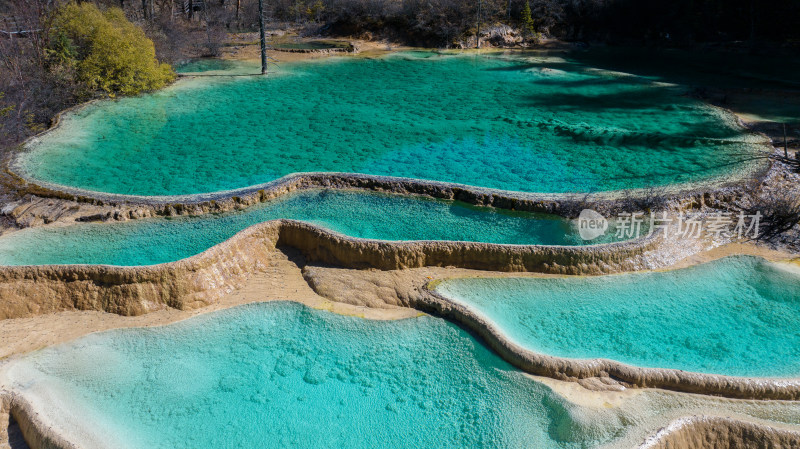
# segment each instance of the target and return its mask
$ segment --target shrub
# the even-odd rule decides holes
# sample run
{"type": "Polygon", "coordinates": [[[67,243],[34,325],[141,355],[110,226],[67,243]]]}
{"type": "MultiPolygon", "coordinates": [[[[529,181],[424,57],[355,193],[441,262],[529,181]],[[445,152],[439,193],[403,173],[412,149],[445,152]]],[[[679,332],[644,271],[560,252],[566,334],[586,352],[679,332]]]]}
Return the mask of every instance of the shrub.
{"type": "Polygon", "coordinates": [[[174,79],[175,75],[170,65],[156,61],[154,43],[144,35],[144,31],[126,19],[122,10],[118,8],[111,8],[102,12],[92,3],[69,3],[58,9],[54,17],[51,35],[50,54],[53,63],[73,68],[78,81],[91,90],[102,90],[113,96],[117,93],[129,95],[160,88],[174,79]]]}
{"type": "MultiPolygon", "coordinates": [[[[13,105],[9,106],[5,106],[5,107],[0,106],[0,118],[4,117],[10,114],[14,107],[13,105]]],[[[5,96],[4,92],[0,92],[0,100],[2,100],[5,96]]]]}
{"type": "MultiPolygon", "coordinates": [[[[15,106],[12,105],[4,106],[0,102],[0,119],[2,119],[7,116],[10,115],[15,106]]],[[[0,120],[0,131],[0,136],[2,136],[5,126],[4,120],[0,120]]],[[[2,100],[5,95],[4,92],[0,92],[0,101],[2,100]]]]}

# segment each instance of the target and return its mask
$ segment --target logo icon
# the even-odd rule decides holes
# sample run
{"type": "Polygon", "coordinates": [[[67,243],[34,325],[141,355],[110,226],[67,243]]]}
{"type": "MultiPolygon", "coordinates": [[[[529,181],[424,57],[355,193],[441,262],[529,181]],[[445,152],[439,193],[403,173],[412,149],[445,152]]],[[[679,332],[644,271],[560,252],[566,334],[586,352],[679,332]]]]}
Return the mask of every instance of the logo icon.
{"type": "Polygon", "coordinates": [[[581,211],[577,220],[579,234],[582,239],[587,241],[595,239],[605,234],[608,229],[608,220],[596,211],[589,209],[585,209],[581,211]]]}

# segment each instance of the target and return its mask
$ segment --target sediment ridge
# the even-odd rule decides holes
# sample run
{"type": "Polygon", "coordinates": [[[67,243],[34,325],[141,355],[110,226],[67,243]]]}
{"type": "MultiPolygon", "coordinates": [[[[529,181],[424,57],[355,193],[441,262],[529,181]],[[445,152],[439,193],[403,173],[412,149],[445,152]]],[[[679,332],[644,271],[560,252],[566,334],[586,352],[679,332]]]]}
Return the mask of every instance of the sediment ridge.
{"type": "Polygon", "coordinates": [[[638,449],[729,448],[785,448],[800,447],[800,431],[781,428],[724,417],[710,416],[693,416],[679,419],[674,421],[646,440],[638,449]]]}
{"type": "Polygon", "coordinates": [[[674,369],[637,367],[606,359],[571,359],[545,355],[528,350],[510,340],[488,319],[461,304],[452,301],[440,294],[428,282],[418,295],[412,296],[413,307],[464,325],[477,334],[501,357],[518,368],[531,374],[572,381],[594,378],[603,378],[625,387],[656,388],[682,392],[721,396],[738,399],[800,400],[800,379],[766,378],[749,378],[690,372],[674,369]]]}
{"type": "MultiPolygon", "coordinates": [[[[737,399],[759,399],[800,400],[800,378],[752,378],[690,372],[676,369],[638,367],[606,359],[572,359],[537,353],[514,343],[490,320],[466,306],[450,299],[434,290],[437,282],[453,274],[439,269],[405,270],[359,273],[354,270],[308,265],[303,270],[304,279],[319,295],[336,302],[365,304],[370,307],[405,307],[423,311],[459,324],[483,339],[488,346],[510,364],[530,374],[578,383],[589,389],[612,390],[631,388],[657,388],[680,392],[719,396],[737,399]]],[[[482,276],[480,272],[464,270],[452,270],[455,275],[482,276]]],[[[489,275],[504,277],[508,275],[495,273],[489,275]]]]}
{"type": "Polygon", "coordinates": [[[67,439],[52,426],[48,424],[46,419],[22,396],[13,392],[0,390],[0,418],[4,424],[0,425],[0,432],[7,431],[7,425],[12,417],[16,422],[28,446],[32,449],[80,449],[82,446],[67,439]]]}
{"type": "Polygon", "coordinates": [[[20,227],[43,225],[64,218],[76,221],[96,221],[123,220],[162,216],[198,215],[239,210],[274,199],[297,190],[322,188],[341,189],[359,189],[406,195],[422,195],[438,199],[459,201],[473,205],[520,211],[556,214],[572,218],[587,206],[607,216],[623,212],[640,212],[637,207],[656,197],[661,202],[670,202],[684,209],[697,209],[707,206],[723,208],[746,194],[742,183],[708,186],[674,186],[661,189],[644,189],[590,193],[531,193],[484,188],[452,183],[405,178],[349,173],[315,172],[291,174],[271,182],[240,189],[202,194],[167,196],[140,196],[103,193],[29,180],[7,168],[5,175],[7,189],[16,193],[17,199],[9,201],[0,213],[10,218],[20,227]]]}
{"type": "Polygon", "coordinates": [[[279,219],[253,225],[225,241],[199,254],[179,261],[149,266],[70,265],[14,266],[0,267],[0,319],[22,317],[65,310],[98,310],[125,315],[137,315],[166,307],[182,309],[200,307],[213,303],[223,295],[239,287],[250,275],[269,266],[269,253],[280,245],[298,249],[308,261],[350,268],[370,268],[384,270],[430,266],[447,266],[496,271],[526,271],[561,274],[600,274],[636,269],[634,257],[658,246],[658,232],[649,237],[624,242],[582,247],[492,244],[486,243],[439,241],[411,241],[395,242],[348,237],[311,224],[293,220],[279,219]]]}

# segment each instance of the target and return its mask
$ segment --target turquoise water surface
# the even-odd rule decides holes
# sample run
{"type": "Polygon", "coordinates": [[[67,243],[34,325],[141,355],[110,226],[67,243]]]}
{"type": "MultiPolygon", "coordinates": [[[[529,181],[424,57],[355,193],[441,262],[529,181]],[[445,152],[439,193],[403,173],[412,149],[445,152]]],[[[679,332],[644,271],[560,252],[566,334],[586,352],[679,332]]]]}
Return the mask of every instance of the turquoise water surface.
{"type": "Polygon", "coordinates": [[[642,415],[620,417],[621,411],[599,409],[585,413],[507,364],[455,325],[427,316],[405,320],[377,322],[310,309],[294,303],[278,302],[244,306],[195,318],[165,327],[119,330],[88,335],[72,343],[44,349],[14,363],[6,373],[16,391],[35,403],[47,418],[70,417],[62,425],[68,433],[80,433],[82,442],[100,440],[103,447],[119,449],[148,448],[389,448],[593,448],[621,437],[642,415]]]}
{"type": "MultiPolygon", "coordinates": [[[[552,192],[613,190],[699,181],[728,180],[765,161],[753,162],[753,155],[762,151],[763,138],[741,129],[733,115],[685,96],[686,88],[617,72],[602,71],[572,60],[535,53],[465,55],[407,52],[376,58],[343,57],[283,64],[268,77],[210,76],[185,79],[164,90],[139,97],[93,103],[64,116],[60,127],[28,144],[29,151],[18,157],[23,171],[36,179],[90,190],[126,194],[155,195],[186,194],[234,189],[271,181],[291,173],[315,171],[352,172],[436,180],[517,191],[552,192]]],[[[188,67],[193,70],[219,72],[232,64],[203,60],[188,67]]]]}
{"type": "Polygon", "coordinates": [[[236,212],[169,219],[146,219],[112,223],[89,223],[58,227],[49,226],[26,229],[0,237],[0,265],[78,264],[147,265],[178,260],[197,254],[229,238],[247,227],[267,220],[283,218],[307,221],[353,237],[393,240],[452,240],[523,244],[571,245],[606,243],[615,240],[613,229],[604,237],[588,242],[581,240],[571,221],[553,215],[518,212],[471,206],[465,203],[427,199],[422,197],[380,194],[363,191],[309,190],[294,193],[236,212]]]}
{"type": "Polygon", "coordinates": [[[781,377],[800,377],[800,269],[776,265],[757,258],[734,257],[675,271],[574,278],[468,278],[447,280],[435,287],[440,293],[475,310],[497,324],[503,333],[519,344],[536,352],[571,358],[606,358],[637,366],[671,368],[698,372],[740,376],[781,377]]]}

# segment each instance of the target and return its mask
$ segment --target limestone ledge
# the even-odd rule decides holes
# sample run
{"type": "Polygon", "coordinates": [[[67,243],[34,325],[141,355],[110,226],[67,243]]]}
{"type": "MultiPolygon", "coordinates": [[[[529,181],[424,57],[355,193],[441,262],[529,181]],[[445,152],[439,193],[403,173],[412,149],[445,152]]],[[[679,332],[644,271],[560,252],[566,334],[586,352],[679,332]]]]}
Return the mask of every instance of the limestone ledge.
{"type": "Polygon", "coordinates": [[[429,282],[425,287],[419,290],[420,294],[410,296],[413,307],[437,315],[465,326],[475,332],[497,353],[509,363],[530,374],[570,381],[577,381],[593,378],[610,379],[625,387],[656,388],[689,393],[712,395],[741,399],[800,400],[800,379],[748,378],[690,372],[674,369],[636,367],[606,359],[571,359],[551,356],[534,352],[516,344],[505,336],[493,322],[463,305],[452,301],[434,290],[429,282]]]}
{"type": "MultiPolygon", "coordinates": [[[[55,222],[126,220],[160,216],[198,215],[244,209],[279,197],[298,190],[319,188],[354,189],[409,195],[422,195],[445,200],[456,200],[475,205],[512,210],[559,214],[568,217],[575,217],[584,207],[590,207],[606,215],[627,211],[639,211],[653,191],[645,189],[626,192],[606,192],[591,194],[549,194],[518,192],[476,187],[459,184],[403,178],[346,173],[304,173],[288,175],[272,182],[241,189],[206,194],[167,196],[138,196],[101,193],[46,183],[29,181],[7,169],[5,176],[6,190],[15,193],[2,208],[0,214],[10,218],[16,227],[38,226],[55,222]]],[[[746,195],[745,187],[735,184],[684,189],[679,186],[656,193],[682,209],[697,209],[705,206],[722,207],[746,195]]]]}
{"type": "Polygon", "coordinates": [[[279,45],[272,45],[271,50],[288,53],[293,53],[316,54],[320,55],[349,54],[357,54],[360,50],[360,46],[355,42],[348,42],[347,45],[327,48],[294,48],[282,47],[279,45]]]}
{"type": "MultiPolygon", "coordinates": [[[[606,359],[590,359],[584,360],[556,357],[534,352],[512,342],[492,321],[464,305],[449,299],[434,289],[440,279],[451,276],[484,276],[479,272],[450,269],[446,272],[434,269],[361,272],[354,270],[308,265],[303,270],[303,277],[318,294],[332,301],[357,304],[378,308],[408,307],[432,314],[459,324],[482,338],[491,349],[512,365],[530,374],[578,383],[586,388],[594,390],[615,390],[623,388],[657,388],[681,392],[720,396],[741,399],[775,399],[800,400],[800,379],[747,378],[689,372],[675,369],[641,368],[606,359]]],[[[530,275],[490,273],[489,276],[526,276],[530,275]]]]}
{"type": "Polygon", "coordinates": [[[280,245],[296,248],[310,261],[350,268],[370,268],[384,270],[430,266],[448,266],[497,271],[526,271],[563,274],[595,274],[616,272],[635,269],[635,256],[657,247],[659,234],[633,241],[582,247],[519,245],[440,241],[419,241],[397,242],[353,238],[299,221],[280,219],[253,225],[225,241],[197,255],[179,261],[149,266],[67,265],[15,266],[0,267],[0,319],[22,317],[65,310],[99,310],[125,315],[136,315],[164,307],[183,309],[200,307],[213,303],[223,295],[242,285],[249,275],[268,266],[270,252],[280,245]]]}
{"type": "Polygon", "coordinates": [[[2,422],[0,426],[0,444],[9,436],[2,434],[7,431],[10,416],[16,421],[26,442],[31,449],[81,449],[81,445],[68,440],[52,426],[48,424],[46,417],[44,417],[27,401],[20,395],[8,391],[0,390],[0,418],[2,422]]]}
{"type": "Polygon", "coordinates": [[[268,223],[264,226],[251,227],[200,254],[175,262],[149,266],[68,265],[12,266],[0,267],[0,319],[23,317],[67,310],[97,310],[129,316],[142,314],[166,307],[181,309],[192,309],[213,303],[223,295],[239,287],[249,275],[266,267],[280,228],[273,223],[268,223]]]}
{"type": "Polygon", "coordinates": [[[793,448],[800,447],[800,433],[796,430],[791,430],[724,417],[708,416],[693,416],[679,419],[671,423],[646,440],[638,449],[729,448],[793,448]]]}

